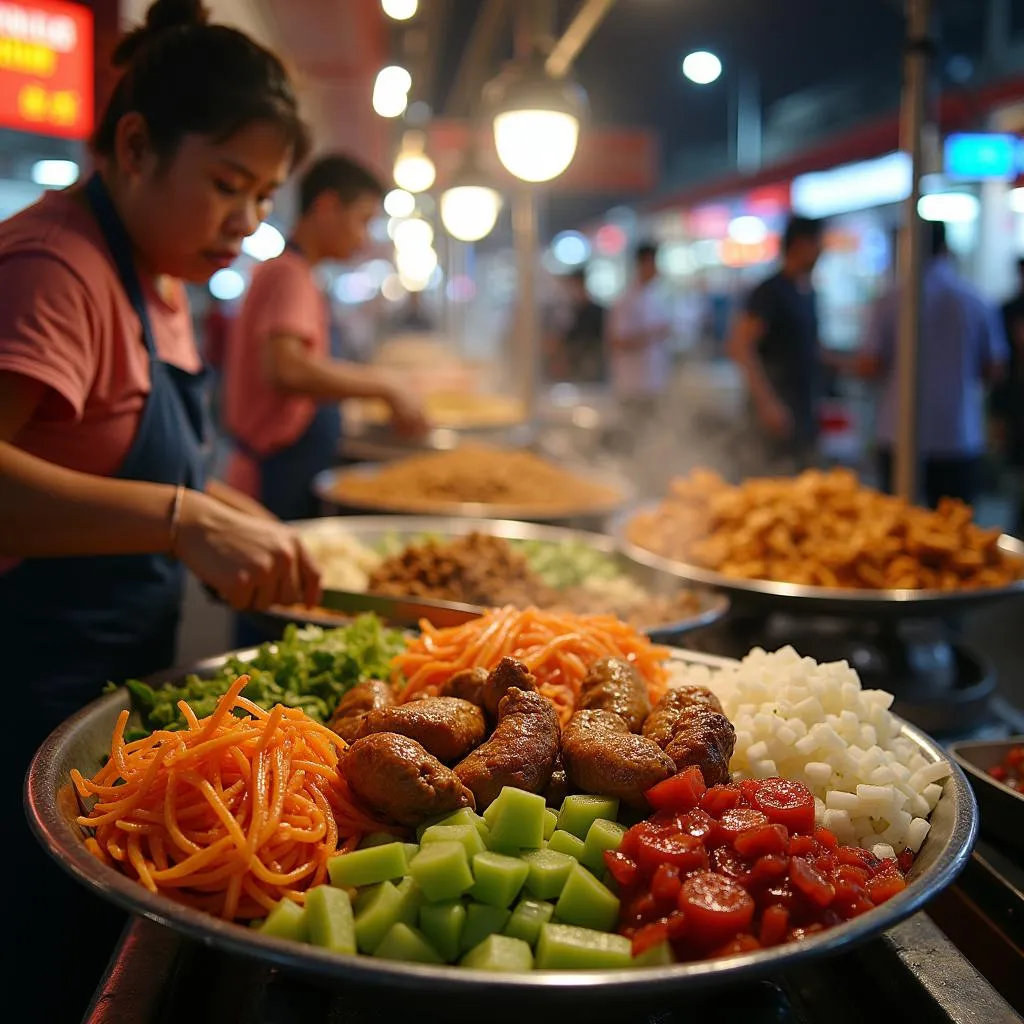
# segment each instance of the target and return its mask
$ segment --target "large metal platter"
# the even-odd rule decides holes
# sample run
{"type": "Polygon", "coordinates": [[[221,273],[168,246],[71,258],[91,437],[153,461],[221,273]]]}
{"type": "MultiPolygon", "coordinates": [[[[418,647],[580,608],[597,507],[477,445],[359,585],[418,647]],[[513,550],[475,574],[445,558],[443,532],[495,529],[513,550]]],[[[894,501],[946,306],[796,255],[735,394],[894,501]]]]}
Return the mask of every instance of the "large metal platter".
{"type": "MultiPolygon", "coordinates": [[[[653,567],[640,565],[618,552],[612,539],[603,534],[510,520],[470,519],[447,517],[390,516],[339,516],[290,523],[301,533],[330,534],[334,532],[349,536],[364,545],[372,547],[389,538],[394,538],[404,544],[426,535],[447,539],[476,532],[509,540],[534,540],[557,544],[569,541],[581,543],[616,560],[623,575],[656,596],[670,595],[682,588],[678,577],[653,567]]],[[[729,601],[725,596],[705,588],[695,588],[701,606],[694,614],[645,630],[658,643],[669,643],[688,633],[711,625],[723,618],[729,610],[729,601]]],[[[284,621],[325,625],[336,624],[336,619],[304,610],[280,607],[260,613],[260,617],[284,621]]]]}
{"type": "Polygon", "coordinates": [[[373,476],[385,467],[379,464],[366,464],[339,470],[324,471],[314,478],[313,490],[325,509],[337,513],[372,513],[430,515],[457,518],[502,519],[561,525],[600,524],[629,505],[633,499],[633,487],[624,479],[568,466],[564,467],[566,473],[593,484],[611,489],[616,495],[604,504],[554,509],[542,506],[489,504],[473,502],[435,502],[416,507],[410,507],[399,502],[376,502],[340,496],[336,488],[349,479],[357,479],[373,476]]]}
{"type": "MultiPolygon", "coordinates": [[[[973,794],[961,770],[932,739],[904,722],[903,732],[929,761],[947,761],[952,769],[931,819],[932,828],[913,867],[908,887],[885,904],[847,923],[798,943],[721,959],[634,970],[535,973],[503,975],[448,966],[438,967],[334,955],[316,948],[262,935],[244,926],[225,922],[157,895],[93,857],[84,847],[82,833],[75,821],[78,810],[69,782],[72,767],[89,774],[100,767],[118,714],[130,704],[123,687],[89,705],[58,728],[39,749],[29,769],[25,792],[26,814],[41,845],[67,872],[102,898],[205,944],[270,962],[283,968],[379,990],[487,1000],[565,1002],[617,998],[635,1000],[729,985],[743,979],[765,976],[842,950],[882,932],[905,919],[953,881],[967,861],[976,836],[978,816],[973,794]]],[[[722,666],[728,661],[677,650],[672,656],[680,661],[722,666]]],[[[224,659],[220,657],[192,667],[201,672],[212,672],[224,659]]]]}
{"type": "Polygon", "coordinates": [[[507,449],[527,448],[535,441],[536,429],[527,423],[499,426],[472,426],[468,427],[438,426],[431,429],[422,437],[411,439],[400,437],[389,425],[369,423],[352,430],[346,429],[340,444],[340,454],[345,458],[359,462],[390,462],[414,455],[452,450],[466,443],[484,443],[492,447],[507,449]]]}
{"type": "MultiPolygon", "coordinates": [[[[735,605],[770,604],[772,611],[809,615],[939,617],[1014,597],[1024,597],[1024,578],[1004,587],[973,590],[943,591],[918,589],[862,590],[822,587],[763,580],[731,578],[718,572],[661,556],[634,543],[627,536],[628,524],[636,514],[653,510],[657,503],[649,503],[616,515],[609,528],[620,551],[635,562],[675,575],[679,579],[702,584],[730,594],[735,605]]],[[[999,541],[1000,548],[1008,555],[1024,561],[1024,542],[1004,534],[999,541]]]]}

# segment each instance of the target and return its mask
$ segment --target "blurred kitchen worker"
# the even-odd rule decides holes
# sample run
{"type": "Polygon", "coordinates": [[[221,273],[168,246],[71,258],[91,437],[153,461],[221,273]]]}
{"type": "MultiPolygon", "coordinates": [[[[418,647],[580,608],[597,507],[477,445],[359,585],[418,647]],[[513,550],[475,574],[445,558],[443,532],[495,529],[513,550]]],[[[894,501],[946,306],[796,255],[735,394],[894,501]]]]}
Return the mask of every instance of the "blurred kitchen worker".
{"type": "Polygon", "coordinates": [[[317,281],[315,270],[324,260],[349,261],[366,245],[369,222],[378,214],[383,188],[375,175],[344,155],[329,155],[315,161],[300,181],[300,218],[282,255],[257,266],[229,339],[224,368],[223,393],[225,428],[235,447],[226,478],[232,485],[260,501],[283,521],[311,518],[317,514],[317,504],[311,488],[314,476],[335,464],[342,433],[341,401],[356,398],[382,399],[389,407],[397,431],[414,435],[426,429],[422,407],[381,370],[331,358],[329,301],[317,281]]]}
{"type": "Polygon", "coordinates": [[[585,269],[579,269],[563,276],[566,303],[559,321],[552,331],[551,358],[558,379],[576,384],[601,384],[606,379],[606,361],[604,347],[605,311],[591,296],[587,289],[585,269]]]}
{"type": "MultiPolygon", "coordinates": [[[[924,270],[919,356],[918,443],[923,465],[923,485],[928,506],[935,507],[943,496],[974,503],[981,491],[986,440],[985,389],[999,380],[1010,355],[1003,327],[996,310],[959,274],[947,247],[945,225],[940,221],[927,224],[929,260],[924,270]]],[[[891,490],[899,388],[896,354],[900,292],[895,286],[880,298],[873,309],[858,364],[861,375],[882,381],[882,393],[877,425],[880,476],[883,489],[891,490]]]]}
{"type": "MultiPolygon", "coordinates": [[[[1024,258],[1017,260],[1018,290],[1015,296],[1003,306],[1002,311],[1005,334],[1009,345],[1009,360],[1006,375],[998,389],[998,409],[1005,427],[1007,461],[1017,476],[1018,506],[1012,531],[1016,537],[1024,533],[1024,258]]],[[[993,405],[997,397],[994,393],[993,405]]]]}
{"type": "Polygon", "coordinates": [[[780,270],[753,289],[735,320],[726,350],[745,376],[754,425],[750,441],[756,448],[763,473],[789,473],[801,470],[813,462],[818,429],[817,410],[821,385],[821,363],[815,293],[811,277],[822,250],[823,224],[805,217],[792,217],[783,235],[783,256],[780,270]]]}
{"type": "Polygon", "coordinates": [[[634,251],[635,280],[612,310],[608,318],[607,341],[608,363],[613,394],[619,403],[628,424],[639,425],[655,412],[658,397],[666,388],[669,382],[671,362],[669,343],[672,332],[670,308],[661,291],[656,262],[657,245],[647,242],[639,245],[634,251]]]}

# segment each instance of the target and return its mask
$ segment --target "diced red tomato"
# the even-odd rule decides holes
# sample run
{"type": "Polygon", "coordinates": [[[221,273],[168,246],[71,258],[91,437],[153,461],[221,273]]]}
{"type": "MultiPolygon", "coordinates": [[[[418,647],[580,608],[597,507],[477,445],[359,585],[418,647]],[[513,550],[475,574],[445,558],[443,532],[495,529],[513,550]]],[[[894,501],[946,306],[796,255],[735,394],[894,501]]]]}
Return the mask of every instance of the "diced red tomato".
{"type": "Polygon", "coordinates": [[[749,779],[745,779],[740,781],[739,785],[743,798],[749,803],[753,803],[756,794],[761,784],[759,780],[749,779]]]}
{"type": "Polygon", "coordinates": [[[645,925],[638,929],[632,937],[632,955],[636,957],[667,940],[669,935],[667,926],[665,922],[658,921],[645,925]]]}
{"type": "Polygon", "coordinates": [[[703,871],[692,874],[683,884],[680,894],[680,907],[688,917],[690,925],[690,938],[702,945],[714,946],[727,941],[748,928],[753,920],[755,905],[751,895],[738,883],[712,871],[703,871]]]}
{"type": "Polygon", "coordinates": [[[640,892],[624,903],[622,910],[622,920],[637,923],[644,923],[656,917],[658,908],[656,900],[650,892],[640,892]]]}
{"type": "Polygon", "coordinates": [[[829,830],[818,826],[814,831],[814,838],[824,847],[830,851],[835,851],[838,847],[839,843],[837,837],[829,830]]]}
{"type": "Polygon", "coordinates": [[[759,939],[762,946],[772,946],[780,944],[785,940],[789,927],[789,912],[784,906],[773,904],[766,907],[762,915],[759,935],[759,939]]]}
{"type": "Polygon", "coordinates": [[[661,863],[669,863],[685,871],[699,870],[708,867],[708,857],[706,849],[700,841],[692,836],[681,833],[671,833],[659,829],[640,834],[637,839],[636,860],[642,873],[650,878],[661,863]]]}
{"type": "Polygon", "coordinates": [[[746,858],[755,858],[774,854],[779,855],[786,853],[790,843],[790,838],[787,829],[781,825],[767,824],[743,831],[733,840],[733,846],[737,853],[746,858]]]}
{"type": "Polygon", "coordinates": [[[1002,765],[996,765],[988,771],[991,777],[999,781],[1005,781],[1009,774],[1007,768],[1002,765]]]}
{"type": "Polygon", "coordinates": [[[870,871],[874,868],[876,860],[870,852],[861,848],[841,845],[836,852],[838,863],[865,868],[870,871]]]}
{"type": "Polygon", "coordinates": [[[662,862],[656,869],[651,880],[651,893],[658,902],[674,908],[677,902],[681,886],[681,875],[679,867],[672,863],[662,862]]]}
{"type": "Polygon", "coordinates": [[[744,933],[738,936],[714,950],[709,954],[713,957],[722,957],[740,954],[760,949],[761,945],[753,935],[744,933]]]}
{"type": "Polygon", "coordinates": [[[914,862],[914,852],[907,848],[898,855],[897,862],[901,872],[905,875],[909,872],[914,862]]]}
{"type": "Polygon", "coordinates": [[[817,906],[823,908],[829,906],[835,897],[835,887],[817,871],[810,864],[806,859],[799,857],[794,857],[790,859],[789,870],[789,877],[794,888],[799,891],[813,903],[817,906]]]}
{"type": "Polygon", "coordinates": [[[699,808],[696,808],[676,817],[677,825],[680,831],[700,840],[705,841],[715,833],[717,824],[709,813],[699,808]]]}
{"type": "Polygon", "coordinates": [[[749,807],[738,807],[726,811],[719,817],[718,830],[722,841],[732,843],[738,835],[745,831],[767,824],[769,819],[762,811],[749,807]]]}
{"type": "Polygon", "coordinates": [[[814,837],[809,835],[793,835],[789,842],[788,851],[792,856],[808,856],[816,854],[820,851],[820,847],[814,837]]]}
{"type": "Polygon", "coordinates": [[[604,858],[608,871],[619,885],[625,887],[632,886],[637,879],[639,873],[637,863],[618,851],[605,851],[604,858]]]}
{"type": "Polygon", "coordinates": [[[707,789],[700,768],[691,766],[647,790],[645,796],[652,807],[659,810],[663,809],[685,811],[696,807],[707,789]]]}
{"type": "Polygon", "coordinates": [[[728,810],[738,806],[743,794],[739,786],[728,784],[719,784],[709,788],[701,798],[699,807],[711,815],[717,816],[728,810]]]}
{"type": "Polygon", "coordinates": [[[668,932],[669,938],[674,941],[685,937],[688,926],[688,922],[684,913],[678,909],[669,915],[665,922],[668,932]]]}
{"type": "Polygon", "coordinates": [[[872,902],[877,905],[893,897],[906,888],[906,883],[902,876],[891,874],[883,874],[875,877],[868,881],[865,888],[872,902]]]}
{"type": "Polygon", "coordinates": [[[814,828],[814,817],[815,811],[813,794],[805,785],[797,781],[778,778],[761,780],[753,800],[754,804],[762,810],[772,822],[784,825],[793,833],[811,833],[814,828]]]}
{"type": "Polygon", "coordinates": [[[713,850],[709,858],[712,869],[744,885],[749,884],[752,867],[750,863],[742,858],[731,847],[723,846],[713,850]]]}
{"type": "Polygon", "coordinates": [[[750,884],[755,886],[773,883],[779,879],[787,876],[789,867],[789,857],[777,855],[767,855],[759,858],[752,867],[749,878],[750,884]]]}

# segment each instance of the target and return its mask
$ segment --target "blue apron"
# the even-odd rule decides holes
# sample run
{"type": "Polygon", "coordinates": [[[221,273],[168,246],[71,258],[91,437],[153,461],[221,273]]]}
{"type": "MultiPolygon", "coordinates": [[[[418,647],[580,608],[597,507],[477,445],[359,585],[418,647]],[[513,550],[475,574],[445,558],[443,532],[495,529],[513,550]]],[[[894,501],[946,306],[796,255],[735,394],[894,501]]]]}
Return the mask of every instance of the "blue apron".
{"type": "MultiPolygon", "coordinates": [[[[184,581],[183,567],[166,554],[27,559],[0,577],[0,648],[4,653],[4,674],[8,682],[31,701],[38,742],[64,718],[97,696],[107,681],[150,674],[173,663],[184,581]]],[[[94,175],[85,186],[85,194],[105,239],[122,284],[141,323],[143,341],[149,355],[151,386],[133,442],[115,478],[201,488],[204,484],[203,442],[206,436],[203,373],[193,375],[160,360],[142,287],[134,265],[132,244],[101,179],[94,175]]]]}
{"type": "MultiPolygon", "coordinates": [[[[318,502],[312,491],[312,483],[315,476],[335,464],[342,432],[342,418],[339,402],[319,403],[310,424],[296,441],[270,454],[257,453],[236,438],[233,442],[239,450],[259,465],[260,481],[259,501],[273,514],[285,522],[313,518],[319,515],[318,502]]],[[[337,339],[332,334],[332,356],[337,357],[337,339]]],[[[289,249],[301,254],[301,250],[292,242],[288,242],[289,249]]]]}

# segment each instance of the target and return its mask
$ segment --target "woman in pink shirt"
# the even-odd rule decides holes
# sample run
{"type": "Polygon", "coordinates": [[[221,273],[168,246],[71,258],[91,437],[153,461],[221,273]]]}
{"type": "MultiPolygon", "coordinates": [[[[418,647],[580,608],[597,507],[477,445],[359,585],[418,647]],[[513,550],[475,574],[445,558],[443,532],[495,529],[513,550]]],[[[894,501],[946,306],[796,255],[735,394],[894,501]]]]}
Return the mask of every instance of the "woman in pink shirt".
{"type": "MultiPolygon", "coordinates": [[[[17,728],[3,745],[6,820],[15,822],[16,930],[19,944],[50,978],[28,986],[40,1020],[79,1019],[82,1008],[42,1009],[48,997],[74,999],[75,975],[101,940],[88,929],[40,902],[58,883],[39,877],[41,852],[32,846],[20,809],[20,785],[29,756],[51,728],[99,692],[105,682],[153,672],[172,662],[185,567],[239,608],[318,597],[319,576],[295,536],[253,501],[221,484],[206,484],[201,372],[181,280],[202,282],[232,261],[268,211],[272,195],[307,146],[290,81],[277,58],[234,29],[208,24],[196,0],[159,0],[149,10],[145,26],[124,39],[114,58],[125,69],[92,142],[97,170],[84,186],[48,196],[0,227],[0,638],[9,697],[17,702],[17,728]],[[78,948],[58,951],[61,935],[69,935],[78,948]],[[58,984],[49,969],[60,963],[58,984]]],[[[24,985],[28,964],[17,968],[24,985]]]]}

